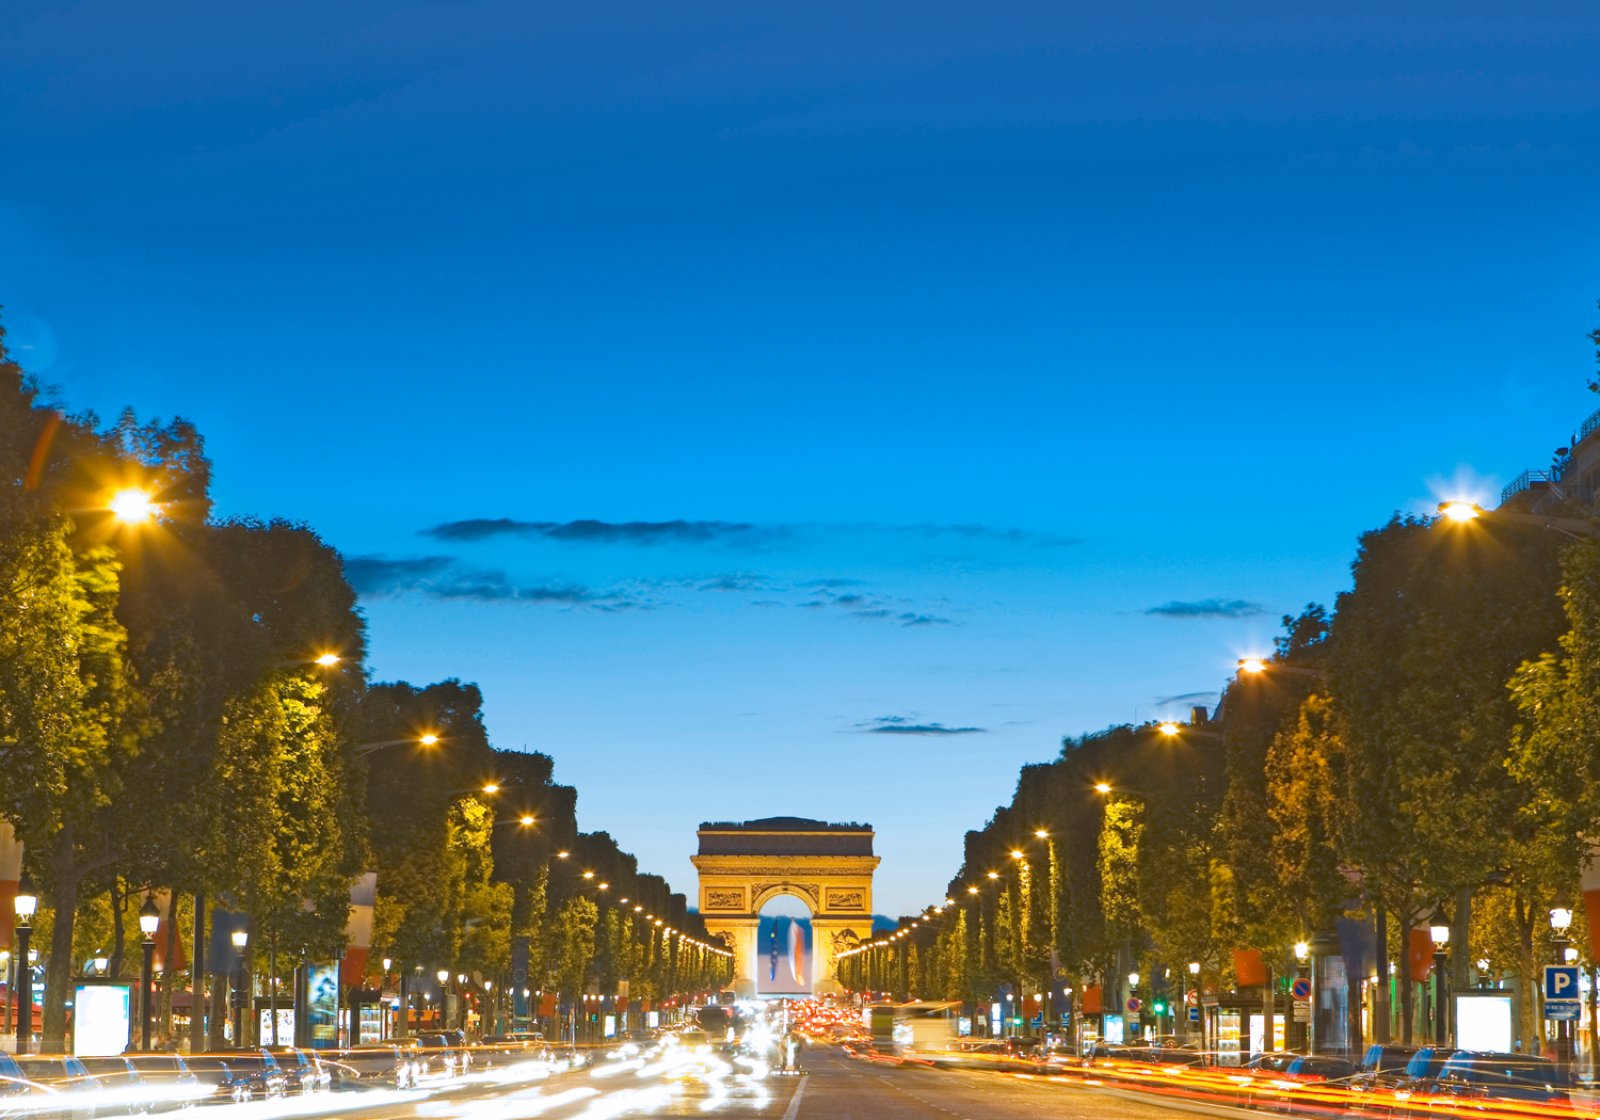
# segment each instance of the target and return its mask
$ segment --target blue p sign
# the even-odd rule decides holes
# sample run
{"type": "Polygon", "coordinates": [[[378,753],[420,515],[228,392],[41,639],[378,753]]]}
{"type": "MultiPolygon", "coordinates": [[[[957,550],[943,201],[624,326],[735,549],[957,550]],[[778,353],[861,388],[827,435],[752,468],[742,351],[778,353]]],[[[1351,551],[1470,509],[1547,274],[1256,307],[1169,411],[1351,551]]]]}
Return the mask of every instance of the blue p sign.
{"type": "Polygon", "coordinates": [[[1579,970],[1577,966],[1546,966],[1544,970],[1544,996],[1547,1001],[1570,1001],[1579,999],[1579,970]]]}

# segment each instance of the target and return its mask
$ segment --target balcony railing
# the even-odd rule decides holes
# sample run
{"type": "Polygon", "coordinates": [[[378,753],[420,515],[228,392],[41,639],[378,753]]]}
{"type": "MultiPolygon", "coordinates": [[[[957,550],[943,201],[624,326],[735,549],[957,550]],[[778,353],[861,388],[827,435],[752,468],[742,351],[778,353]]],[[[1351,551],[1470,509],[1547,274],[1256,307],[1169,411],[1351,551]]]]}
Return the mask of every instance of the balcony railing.
{"type": "Polygon", "coordinates": [[[1541,489],[1549,487],[1554,480],[1547,471],[1530,469],[1525,471],[1501,490],[1500,504],[1504,505],[1517,495],[1537,487],[1541,489]]]}

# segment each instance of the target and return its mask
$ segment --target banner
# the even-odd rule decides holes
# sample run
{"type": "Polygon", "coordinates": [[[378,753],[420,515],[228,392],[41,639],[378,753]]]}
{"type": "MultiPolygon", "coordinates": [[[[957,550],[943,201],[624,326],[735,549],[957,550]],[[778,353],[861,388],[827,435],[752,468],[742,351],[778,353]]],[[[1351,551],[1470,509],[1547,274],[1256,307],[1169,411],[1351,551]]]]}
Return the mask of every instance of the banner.
{"type": "Polygon", "coordinates": [[[1582,868],[1580,884],[1585,912],[1588,922],[1592,959],[1600,959],[1600,846],[1591,843],[1588,856],[1582,868]]]}
{"type": "Polygon", "coordinates": [[[168,916],[172,901],[171,892],[167,890],[155,891],[155,898],[160,914],[157,930],[154,936],[154,957],[155,967],[161,971],[186,969],[188,964],[185,948],[184,931],[179,927],[173,940],[175,948],[174,959],[170,964],[166,959],[170,925],[168,916]]]}
{"type": "Polygon", "coordinates": [[[9,822],[0,820],[0,947],[9,950],[12,946],[12,925],[14,918],[14,900],[20,879],[23,850],[21,842],[16,839],[12,826],[9,822]]]}
{"type": "Polygon", "coordinates": [[[1408,944],[1408,953],[1411,972],[1412,982],[1426,982],[1432,975],[1434,950],[1429,927],[1423,926],[1409,931],[1408,944]]]}
{"type": "Polygon", "coordinates": [[[1267,983],[1267,970],[1262,951],[1254,949],[1235,949],[1232,953],[1237,987],[1261,987],[1267,983]]]}
{"type": "Polygon", "coordinates": [[[377,872],[366,872],[352,881],[350,892],[350,908],[347,924],[347,945],[340,969],[340,980],[347,986],[365,986],[372,934],[377,872]]]}

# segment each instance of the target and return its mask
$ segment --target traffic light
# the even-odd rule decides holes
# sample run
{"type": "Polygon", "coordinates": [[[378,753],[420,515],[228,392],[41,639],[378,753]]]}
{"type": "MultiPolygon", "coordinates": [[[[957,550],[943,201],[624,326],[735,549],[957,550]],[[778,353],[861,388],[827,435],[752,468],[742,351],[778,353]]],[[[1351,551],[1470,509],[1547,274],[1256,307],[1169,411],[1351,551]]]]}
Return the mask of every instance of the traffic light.
{"type": "Polygon", "coordinates": [[[1162,1015],[1166,1013],[1167,1009],[1165,1001],[1159,999],[1152,1002],[1152,1010],[1157,1015],[1162,1015]]]}

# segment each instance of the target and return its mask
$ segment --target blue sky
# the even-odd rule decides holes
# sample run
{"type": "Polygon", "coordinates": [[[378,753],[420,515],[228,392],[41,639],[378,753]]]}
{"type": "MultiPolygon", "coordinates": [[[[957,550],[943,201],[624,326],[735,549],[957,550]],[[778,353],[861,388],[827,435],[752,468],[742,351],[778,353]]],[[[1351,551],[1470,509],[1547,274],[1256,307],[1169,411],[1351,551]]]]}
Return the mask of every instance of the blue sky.
{"type": "Polygon", "coordinates": [[[378,679],[479,681],[496,744],[547,750],[580,793],[580,813],[686,889],[696,823],[787,813],[873,822],[880,834],[879,910],[908,910],[937,895],[959,860],[961,836],[1010,796],[1019,763],[1052,757],[1063,735],[1176,712],[1218,690],[1240,652],[1267,649],[1280,615],[1342,588],[1357,533],[1464,484],[1488,497],[1524,467],[1542,465],[1591,409],[1600,135],[1600,9],[1589,3],[1232,4],[782,3],[265,4],[11,3],[0,7],[0,297],[19,357],[75,406],[192,418],[209,438],[220,513],[303,519],[356,559],[378,679]]]}

